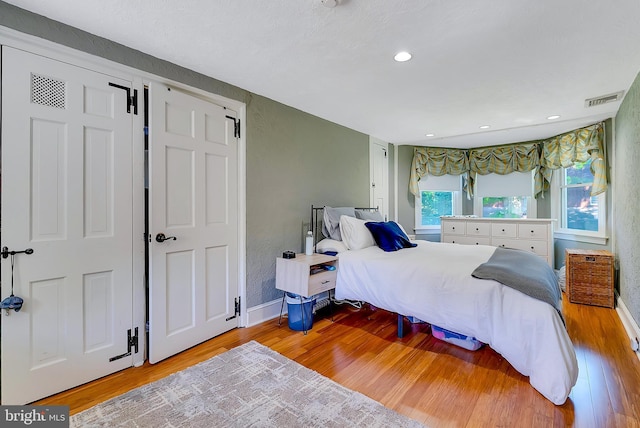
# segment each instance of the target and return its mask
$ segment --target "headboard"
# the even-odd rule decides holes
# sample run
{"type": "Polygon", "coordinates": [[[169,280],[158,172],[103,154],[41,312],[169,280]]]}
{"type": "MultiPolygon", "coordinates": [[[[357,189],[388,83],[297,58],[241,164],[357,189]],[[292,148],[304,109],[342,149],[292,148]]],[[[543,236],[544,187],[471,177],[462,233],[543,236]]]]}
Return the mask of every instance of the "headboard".
{"type": "MultiPolygon", "coordinates": [[[[314,245],[314,251],[315,253],[316,244],[321,240],[320,235],[324,236],[322,233],[322,226],[324,214],[324,206],[317,206],[311,205],[311,216],[310,229],[313,233],[314,245]]],[[[377,207],[355,207],[355,210],[373,211],[377,211],[380,209],[377,207]]]]}

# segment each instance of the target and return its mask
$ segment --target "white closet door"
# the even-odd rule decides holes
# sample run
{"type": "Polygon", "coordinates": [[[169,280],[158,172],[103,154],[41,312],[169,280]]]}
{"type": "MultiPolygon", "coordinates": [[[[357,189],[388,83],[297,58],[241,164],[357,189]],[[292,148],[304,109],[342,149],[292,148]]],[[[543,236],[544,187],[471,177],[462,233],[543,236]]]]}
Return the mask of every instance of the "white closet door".
{"type": "Polygon", "coordinates": [[[154,363],[238,326],[239,319],[234,312],[238,299],[238,142],[234,135],[235,112],[173,88],[155,82],[150,85],[150,254],[150,362],[154,363]]]}
{"type": "MultiPolygon", "coordinates": [[[[2,51],[2,245],[14,251],[33,248],[33,255],[16,254],[13,276],[15,294],[25,300],[21,312],[11,311],[9,316],[2,315],[2,404],[24,404],[106,375],[132,365],[132,356],[128,352],[127,332],[132,328],[132,117],[126,110],[126,92],[108,84],[130,87],[131,83],[88,70],[3,46],[2,51]]],[[[10,258],[2,259],[2,299],[11,293],[12,272],[10,258]]]]}

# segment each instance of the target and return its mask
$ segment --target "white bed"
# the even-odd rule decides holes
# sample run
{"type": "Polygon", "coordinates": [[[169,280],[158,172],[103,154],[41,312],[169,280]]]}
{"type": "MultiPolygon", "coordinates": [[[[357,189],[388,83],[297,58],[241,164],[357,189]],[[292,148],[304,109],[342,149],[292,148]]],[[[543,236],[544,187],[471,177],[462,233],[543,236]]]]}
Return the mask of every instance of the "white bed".
{"type": "Polygon", "coordinates": [[[415,240],[417,247],[387,252],[374,245],[359,249],[340,252],[335,298],[364,301],[383,309],[407,316],[412,316],[447,329],[477,338],[502,355],[516,370],[530,378],[530,384],[544,396],[556,405],[563,405],[577,379],[578,369],[575,352],[560,315],[552,306],[492,280],[481,280],[470,276],[474,269],[489,259],[496,248],[488,246],[468,246],[415,240]]]}

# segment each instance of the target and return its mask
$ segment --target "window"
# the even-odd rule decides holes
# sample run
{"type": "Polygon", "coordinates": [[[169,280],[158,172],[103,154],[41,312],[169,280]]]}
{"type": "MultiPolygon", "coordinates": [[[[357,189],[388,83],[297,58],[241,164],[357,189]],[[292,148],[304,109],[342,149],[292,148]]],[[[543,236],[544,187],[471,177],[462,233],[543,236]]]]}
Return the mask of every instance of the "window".
{"type": "Polygon", "coordinates": [[[461,176],[447,175],[438,177],[430,176],[422,178],[419,183],[419,187],[420,191],[415,201],[415,229],[428,234],[430,230],[433,233],[439,233],[440,229],[440,216],[449,215],[457,215],[461,214],[461,176]]]}
{"type": "Polygon", "coordinates": [[[528,214],[528,197],[524,196],[505,196],[501,197],[482,197],[482,217],[493,218],[527,218],[528,214]]]}
{"type": "Polygon", "coordinates": [[[476,186],[474,202],[474,214],[480,217],[495,218],[537,218],[537,206],[533,194],[534,172],[515,172],[504,175],[494,174],[480,175],[476,176],[476,186]]]}
{"type": "Polygon", "coordinates": [[[454,211],[454,192],[448,191],[421,191],[421,226],[435,226],[440,224],[440,216],[447,215],[453,215],[454,211]]]}
{"type": "Polygon", "coordinates": [[[576,162],[573,166],[555,171],[552,186],[554,206],[554,214],[559,220],[557,233],[565,236],[558,236],[564,239],[572,239],[597,243],[606,243],[605,229],[606,225],[606,198],[605,193],[595,196],[590,195],[593,182],[593,176],[591,172],[591,159],[585,162],[576,162]]]}

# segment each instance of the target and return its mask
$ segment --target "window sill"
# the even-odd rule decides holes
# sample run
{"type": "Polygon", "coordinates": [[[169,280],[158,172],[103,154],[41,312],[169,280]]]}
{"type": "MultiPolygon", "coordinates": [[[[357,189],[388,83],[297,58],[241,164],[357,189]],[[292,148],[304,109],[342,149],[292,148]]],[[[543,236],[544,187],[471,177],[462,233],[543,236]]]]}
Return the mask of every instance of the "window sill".
{"type": "Polygon", "coordinates": [[[608,241],[608,237],[604,236],[589,235],[577,233],[572,231],[566,230],[556,230],[554,233],[554,238],[558,239],[571,241],[588,243],[602,245],[606,245],[608,241]]]}

